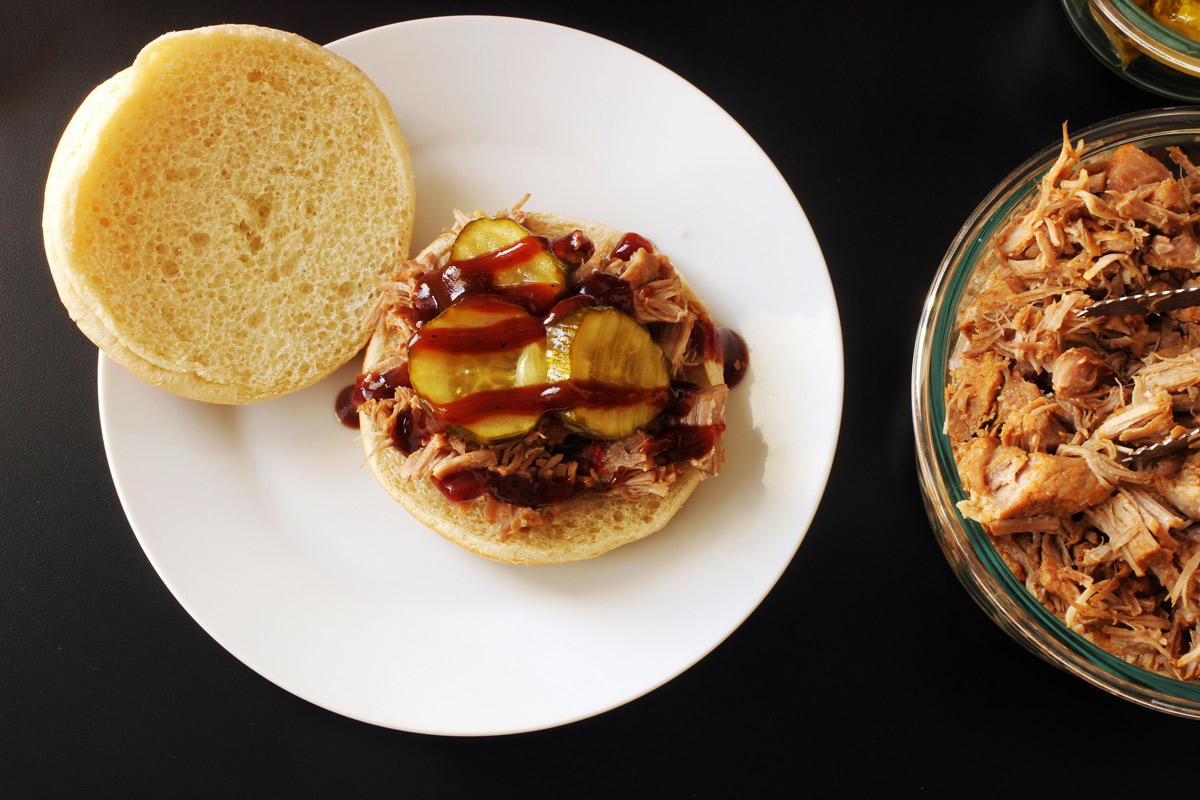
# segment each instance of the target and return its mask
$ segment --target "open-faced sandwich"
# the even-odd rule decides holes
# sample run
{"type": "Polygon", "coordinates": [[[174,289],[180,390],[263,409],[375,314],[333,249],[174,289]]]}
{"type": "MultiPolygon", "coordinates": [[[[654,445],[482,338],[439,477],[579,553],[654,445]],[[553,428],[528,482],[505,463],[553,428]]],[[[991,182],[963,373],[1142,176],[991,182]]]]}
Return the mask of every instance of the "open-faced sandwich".
{"type": "Polygon", "coordinates": [[[676,513],[704,477],[717,474],[724,459],[725,404],[729,388],[747,367],[741,338],[718,327],[663,253],[641,236],[585,220],[523,211],[519,207],[490,216],[458,214],[455,225],[398,270],[383,293],[376,328],[351,398],[358,410],[370,466],[383,486],[419,520],[457,544],[495,560],[517,563],[553,563],[590,558],[658,531],[676,513]]]}
{"type": "Polygon", "coordinates": [[[408,256],[414,209],[413,181],[407,146],[386,98],[359,69],[329,50],[291,33],[247,25],[221,25],[164,35],[144,47],[132,65],[93,90],[71,120],[56,151],[46,185],[43,224],[46,253],[60,297],[77,324],[108,356],[151,384],[191,398],[222,403],[248,403],[280,395],[314,383],[354,357],[371,334],[367,321],[386,277],[408,256]]]}

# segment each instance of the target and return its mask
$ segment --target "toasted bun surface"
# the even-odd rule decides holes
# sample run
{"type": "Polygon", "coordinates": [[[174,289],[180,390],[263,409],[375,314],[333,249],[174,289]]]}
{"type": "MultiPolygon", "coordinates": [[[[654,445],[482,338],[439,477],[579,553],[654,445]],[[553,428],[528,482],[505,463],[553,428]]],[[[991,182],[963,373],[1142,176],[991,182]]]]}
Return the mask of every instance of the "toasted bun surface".
{"type": "MultiPolygon", "coordinates": [[[[369,465],[382,486],[416,518],[453,543],[497,561],[521,564],[544,564],[586,560],[645,537],[661,529],[685,503],[704,476],[692,466],[682,466],[665,497],[650,495],[630,501],[613,494],[586,494],[567,503],[553,519],[506,537],[484,516],[485,497],[466,503],[451,503],[428,478],[406,480],[401,474],[405,456],[389,443],[387,431],[367,413],[360,413],[360,427],[369,465]]],[[[623,235],[615,228],[587,220],[526,211],[525,226],[535,234],[557,237],[580,229],[594,242],[597,252],[610,250],[623,235]]],[[[396,343],[384,316],[366,349],[363,371],[381,362],[396,343]]],[[[434,240],[422,253],[447,251],[456,237],[451,231],[434,240]]],[[[685,283],[684,291],[689,300],[697,300],[685,283]]]]}
{"type": "Polygon", "coordinates": [[[61,299],[82,330],[113,359],[144,380],[181,395],[214,402],[243,403],[267,399],[314,383],[353,357],[371,335],[365,324],[384,278],[406,257],[412,230],[414,192],[408,150],[386,99],[361,71],[334,53],[293,34],[253,26],[224,25],[164,35],[143,48],[133,65],[92,91],[68,125],[54,157],[46,187],[43,229],[48,261],[61,299]]]}

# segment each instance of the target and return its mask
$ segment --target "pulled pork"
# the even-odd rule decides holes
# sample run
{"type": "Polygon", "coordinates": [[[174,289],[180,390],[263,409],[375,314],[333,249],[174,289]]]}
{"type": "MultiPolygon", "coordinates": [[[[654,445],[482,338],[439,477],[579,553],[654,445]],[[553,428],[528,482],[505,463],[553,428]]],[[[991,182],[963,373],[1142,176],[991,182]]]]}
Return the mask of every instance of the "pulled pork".
{"type": "Polygon", "coordinates": [[[1083,144],[1073,145],[1064,131],[1063,148],[1030,208],[998,236],[988,256],[988,275],[959,319],[961,335],[949,366],[945,426],[968,498],[958,504],[961,514],[984,525],[999,555],[1036,598],[1074,630],[1125,661],[1180,679],[1200,680],[1200,450],[1170,455],[1156,461],[1124,463],[1123,457],[1138,446],[1157,442],[1200,424],[1200,313],[1195,309],[1156,314],[1088,318],[1080,313],[1095,301],[1135,293],[1188,287],[1200,283],[1200,172],[1179,148],[1167,148],[1162,159],[1127,144],[1102,161],[1082,162],[1083,144]]]}
{"type": "MultiPolygon", "coordinates": [[[[478,444],[455,434],[428,414],[411,388],[399,386],[392,397],[368,400],[363,406],[397,443],[407,436],[408,453],[401,470],[405,480],[432,479],[440,487],[452,484],[457,477],[486,474],[480,482],[515,487],[552,486],[564,500],[583,492],[610,492],[631,501],[649,495],[665,495],[682,466],[695,467],[702,476],[717,475],[724,460],[723,437],[727,385],[721,384],[694,392],[685,407],[667,411],[648,427],[618,441],[587,440],[564,427],[553,415],[545,416],[534,430],[518,441],[489,445],[478,444]],[[680,461],[669,458],[657,433],[677,426],[705,426],[713,435],[710,445],[698,455],[680,461]],[[403,421],[409,433],[396,430],[403,421]]],[[[674,379],[683,380],[722,371],[722,355],[696,342],[713,326],[703,305],[685,300],[682,281],[666,255],[640,247],[626,260],[614,258],[610,252],[596,252],[570,274],[570,285],[577,286],[597,271],[618,279],[630,286],[634,318],[647,327],[663,347],[674,379]]],[[[446,237],[444,246],[404,263],[394,274],[376,311],[395,332],[395,347],[373,371],[407,367],[407,344],[416,330],[411,310],[420,279],[444,266],[449,260],[452,237],[446,237]]],[[[485,518],[499,529],[503,538],[553,518],[563,506],[555,502],[531,505],[499,499],[514,493],[489,491],[482,496],[485,518]]],[[[474,218],[458,212],[452,234],[459,231],[474,218]]],[[[519,207],[496,215],[526,223],[519,207]]]]}

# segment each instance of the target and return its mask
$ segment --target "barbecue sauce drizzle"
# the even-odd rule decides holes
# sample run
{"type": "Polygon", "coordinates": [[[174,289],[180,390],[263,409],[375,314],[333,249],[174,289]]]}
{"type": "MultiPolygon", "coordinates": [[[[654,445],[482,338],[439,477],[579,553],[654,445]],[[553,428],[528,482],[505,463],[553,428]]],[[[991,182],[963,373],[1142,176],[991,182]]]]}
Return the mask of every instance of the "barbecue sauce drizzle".
{"type": "Polygon", "coordinates": [[[418,326],[430,321],[443,311],[469,295],[482,294],[498,295],[519,304],[534,316],[544,316],[558,300],[558,294],[554,287],[544,284],[529,284],[513,286],[495,286],[496,274],[504,269],[521,264],[542,252],[551,251],[563,262],[573,267],[579,266],[594,254],[594,245],[581,231],[575,231],[562,237],[552,238],[532,234],[498,250],[467,259],[452,261],[420,278],[412,297],[413,315],[412,322],[418,326]]]}
{"type": "MultiPolygon", "coordinates": [[[[579,230],[558,238],[530,235],[500,250],[449,264],[422,277],[412,298],[412,323],[419,329],[409,345],[465,352],[486,352],[528,345],[559,320],[584,307],[609,306],[634,316],[633,292],[628,283],[609,273],[593,272],[578,283],[573,294],[559,301],[552,287],[541,285],[496,287],[495,273],[548,249],[567,265],[578,267],[594,254],[594,244],[579,230]],[[520,305],[534,317],[469,329],[446,329],[426,334],[420,328],[450,306],[476,294],[489,294],[520,305]]],[[[421,448],[435,433],[497,413],[534,414],[580,407],[649,402],[663,409],[661,416],[645,429],[649,437],[644,451],[662,464],[681,463],[706,455],[725,425],[686,425],[677,421],[690,411],[698,386],[674,380],[666,390],[614,386],[588,381],[567,382],[477,393],[464,399],[431,407],[432,415],[419,406],[394,415],[387,430],[393,446],[407,457],[421,448]]],[[[469,469],[431,480],[449,501],[466,502],[490,492],[499,501],[534,509],[564,503],[591,489],[583,480],[552,479],[535,482],[523,473],[500,477],[486,469],[469,469]]],[[[689,357],[709,359],[724,357],[726,383],[731,387],[742,379],[749,364],[745,341],[736,333],[700,317],[687,343],[689,357]]],[[[336,401],[336,415],[348,427],[358,428],[357,411],[364,402],[392,399],[399,387],[411,388],[406,363],[382,371],[361,373],[354,384],[341,389],[336,401]]],[[[609,472],[601,467],[602,447],[597,441],[584,440],[573,447],[575,458],[601,479],[604,488],[619,485],[626,476],[609,472]]],[[[613,259],[628,260],[640,247],[652,251],[652,244],[636,233],[627,233],[612,250],[613,259]]]]}

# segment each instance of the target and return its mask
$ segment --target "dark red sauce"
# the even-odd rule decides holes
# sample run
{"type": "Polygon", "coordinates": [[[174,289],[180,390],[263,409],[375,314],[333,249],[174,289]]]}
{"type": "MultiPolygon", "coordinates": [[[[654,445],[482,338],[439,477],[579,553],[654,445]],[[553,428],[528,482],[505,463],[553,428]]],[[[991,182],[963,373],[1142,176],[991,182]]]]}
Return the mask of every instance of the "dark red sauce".
{"type": "Polygon", "coordinates": [[[489,492],[500,501],[523,507],[538,508],[565,503],[588,490],[581,481],[557,479],[535,482],[526,475],[517,474],[500,477],[486,469],[462,470],[443,479],[431,477],[432,483],[452,502],[468,502],[489,492]]]}
{"type": "Polygon", "coordinates": [[[558,293],[551,285],[536,283],[507,286],[496,286],[494,273],[488,272],[463,273],[454,262],[444,268],[423,277],[418,283],[416,292],[412,298],[414,324],[421,325],[431,320],[443,311],[466,297],[486,293],[502,296],[520,305],[531,313],[539,316],[547,312],[558,298],[558,293]]]}
{"type": "Polygon", "coordinates": [[[491,494],[500,501],[523,507],[536,508],[565,503],[587,491],[586,487],[581,481],[561,479],[553,479],[535,482],[525,474],[513,474],[498,479],[491,488],[491,494]]]}
{"type": "Polygon", "coordinates": [[[710,425],[704,426],[677,424],[662,428],[652,439],[647,452],[663,459],[668,463],[679,463],[703,457],[713,446],[716,436],[724,429],[724,425],[716,426],[710,425]]]}
{"type": "Polygon", "coordinates": [[[744,340],[737,332],[724,328],[717,328],[717,335],[724,358],[724,382],[731,388],[737,385],[745,375],[748,369],[749,363],[748,349],[744,340]]]}
{"type": "Polygon", "coordinates": [[[499,295],[517,303],[536,316],[544,316],[559,298],[560,292],[548,284],[535,283],[510,286],[496,286],[496,276],[500,271],[523,264],[543,252],[552,252],[559,260],[572,267],[577,267],[593,255],[595,246],[586,235],[577,230],[563,236],[552,239],[543,236],[529,235],[504,248],[468,259],[453,261],[423,277],[418,283],[412,299],[414,325],[424,324],[449,307],[469,296],[484,294],[499,295]]]}
{"type": "Polygon", "coordinates": [[[595,272],[583,279],[577,288],[577,295],[589,297],[594,300],[594,305],[613,307],[630,316],[635,316],[633,293],[629,284],[618,277],[608,273],[595,272]]]}
{"type": "Polygon", "coordinates": [[[549,240],[550,246],[557,257],[565,263],[576,268],[594,255],[594,245],[589,238],[582,231],[576,230],[566,235],[549,240]]]}
{"type": "Polygon", "coordinates": [[[353,403],[356,408],[368,400],[385,400],[394,397],[396,389],[402,387],[411,388],[408,363],[406,362],[381,372],[368,372],[360,374],[357,378],[353,388],[353,403]]]}
{"type": "Polygon", "coordinates": [[[486,469],[473,469],[459,471],[443,479],[431,476],[430,480],[448,499],[454,502],[467,502],[483,495],[493,488],[495,481],[495,474],[486,469]]]}
{"type": "Polygon", "coordinates": [[[358,375],[355,383],[340,390],[335,401],[335,412],[339,420],[348,427],[359,428],[357,413],[360,406],[368,400],[384,400],[393,398],[398,387],[410,387],[408,366],[406,362],[382,372],[369,372],[358,375]]]}
{"type": "Polygon", "coordinates": [[[592,472],[595,472],[603,477],[609,474],[609,471],[603,467],[603,448],[599,442],[593,441],[589,443],[586,452],[586,457],[584,462],[592,472]]]}
{"type": "Polygon", "coordinates": [[[340,422],[348,427],[357,429],[359,426],[358,409],[352,398],[355,389],[355,385],[348,385],[339,392],[335,401],[335,413],[340,422]]]}
{"type": "Polygon", "coordinates": [[[444,430],[446,426],[426,413],[420,408],[412,408],[399,413],[393,418],[389,433],[393,446],[407,456],[422,448],[435,433],[444,430]]]}
{"type": "Polygon", "coordinates": [[[709,319],[700,319],[693,327],[687,347],[688,361],[722,359],[724,364],[724,382],[731,388],[737,385],[745,375],[749,365],[748,349],[744,340],[739,334],[728,329],[715,326],[709,319]]]}
{"type": "Polygon", "coordinates": [[[670,388],[651,388],[625,387],[589,381],[566,381],[554,384],[542,384],[479,392],[445,404],[431,404],[432,409],[439,419],[450,425],[467,425],[493,415],[535,415],[578,408],[613,407],[644,403],[664,408],[672,401],[670,388]]]}
{"type": "Polygon", "coordinates": [[[697,362],[701,360],[710,360],[718,357],[718,352],[716,344],[716,328],[709,319],[697,319],[691,331],[686,349],[686,357],[689,362],[697,362]]]}
{"type": "Polygon", "coordinates": [[[684,417],[689,413],[694,405],[696,394],[701,390],[698,385],[684,381],[673,381],[671,385],[671,400],[664,410],[667,415],[677,417],[684,417]]]}
{"type": "Polygon", "coordinates": [[[531,260],[538,255],[548,250],[548,240],[544,237],[528,235],[500,249],[469,258],[450,262],[458,266],[462,273],[469,275],[483,272],[494,273],[507,268],[517,266],[531,260]]]}
{"type": "Polygon", "coordinates": [[[485,326],[456,328],[427,326],[419,330],[410,342],[408,351],[428,350],[451,353],[471,353],[504,352],[521,348],[544,339],[545,329],[541,321],[530,316],[523,315],[485,326]]]}
{"type": "Polygon", "coordinates": [[[598,305],[593,297],[576,294],[568,297],[558,302],[541,322],[543,329],[548,329],[577,311],[598,305]]]}
{"type": "Polygon", "coordinates": [[[622,261],[626,261],[634,255],[638,249],[645,249],[650,252],[654,252],[654,247],[649,241],[637,233],[630,232],[625,234],[614,248],[611,254],[614,259],[622,261]]]}

